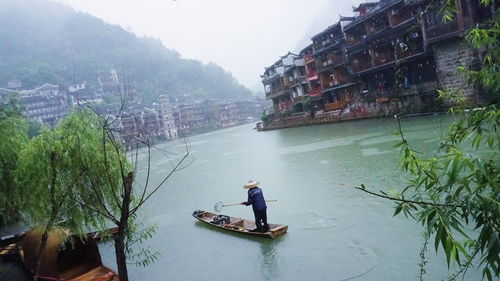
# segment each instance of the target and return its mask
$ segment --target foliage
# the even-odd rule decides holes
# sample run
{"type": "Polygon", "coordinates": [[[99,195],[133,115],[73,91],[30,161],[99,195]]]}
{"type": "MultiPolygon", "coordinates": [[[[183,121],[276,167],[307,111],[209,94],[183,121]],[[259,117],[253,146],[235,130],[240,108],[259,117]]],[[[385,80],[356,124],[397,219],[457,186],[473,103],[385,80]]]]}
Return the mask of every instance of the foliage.
{"type": "MultiPolygon", "coordinates": [[[[465,75],[469,84],[481,89],[490,105],[484,108],[472,110],[465,109],[468,105],[462,96],[460,107],[450,111],[456,116],[456,121],[452,124],[442,141],[441,145],[433,155],[426,155],[412,149],[404,136],[403,129],[399,125],[401,140],[396,146],[401,148],[401,166],[410,176],[409,185],[399,193],[393,192],[389,195],[385,192],[377,193],[369,191],[362,185],[359,189],[371,194],[397,202],[394,215],[402,214],[421,223],[424,231],[425,241],[421,252],[420,277],[421,281],[425,272],[425,254],[428,243],[432,241],[436,252],[440,247],[445,254],[448,266],[455,261],[459,270],[449,278],[454,280],[461,275],[465,276],[467,269],[472,266],[478,266],[482,271],[484,279],[492,280],[500,275],[500,136],[500,112],[494,104],[499,102],[498,95],[500,89],[499,62],[499,25],[498,10],[489,21],[480,24],[467,32],[466,39],[470,46],[482,55],[482,68],[478,70],[469,69],[459,65],[458,72],[465,75]]],[[[441,13],[444,20],[452,20],[455,13],[453,0],[445,0],[441,13]]],[[[454,93],[440,91],[440,95],[450,98],[454,93]]],[[[486,6],[491,5],[491,0],[484,0],[480,3],[486,6]]]]}
{"type": "MultiPolygon", "coordinates": [[[[84,139],[83,137],[92,127],[91,123],[81,121],[72,115],[61,121],[55,129],[43,128],[39,135],[30,140],[21,152],[16,171],[19,189],[27,203],[23,211],[28,221],[34,224],[55,224],[59,222],[64,222],[65,227],[71,229],[73,233],[82,235],[86,233],[86,227],[90,225],[100,228],[104,227],[103,220],[95,216],[89,216],[70,199],[77,193],[82,186],[82,174],[81,165],[78,160],[77,153],[84,153],[83,150],[75,150],[76,144],[84,139]]],[[[86,153],[93,154],[91,140],[87,138],[85,143],[86,153]]]]}
{"type": "Polygon", "coordinates": [[[125,75],[143,94],[146,102],[157,101],[158,95],[166,92],[171,93],[181,101],[188,98],[187,93],[204,98],[237,98],[248,97],[252,94],[248,89],[238,83],[235,78],[221,67],[213,63],[205,64],[195,60],[182,59],[180,54],[174,50],[166,48],[160,40],[149,38],[140,38],[118,26],[105,23],[101,20],[84,13],[79,13],[64,5],[45,0],[0,0],[0,23],[0,34],[3,40],[0,49],[0,85],[11,79],[20,79],[25,88],[32,88],[47,83],[54,83],[66,87],[74,81],[73,72],[78,83],[85,80],[90,88],[97,88],[97,74],[106,72],[115,67],[122,79],[125,75]]]}
{"type": "Polygon", "coordinates": [[[143,204],[169,179],[172,174],[182,168],[181,164],[189,156],[189,149],[183,154],[170,153],[177,159],[172,161],[172,169],[158,185],[152,187],[149,183],[151,148],[148,140],[137,140],[137,146],[127,158],[127,149],[116,136],[116,120],[112,118],[105,118],[82,108],[62,123],[67,125],[67,130],[77,131],[74,141],[75,153],[73,157],[79,164],[79,172],[81,176],[80,183],[77,187],[78,192],[72,193],[71,199],[82,209],[117,226],[119,231],[113,236],[118,272],[121,280],[128,280],[127,264],[131,261],[139,265],[146,266],[158,258],[159,254],[142,247],[137,249],[133,244],[141,244],[146,239],[152,237],[156,227],[147,227],[141,230],[142,225],[136,222],[137,213],[143,204]],[[135,183],[135,178],[137,167],[137,157],[139,142],[148,146],[147,172],[145,183],[135,183]]]}
{"type": "Polygon", "coordinates": [[[129,226],[129,230],[127,234],[126,245],[126,251],[127,259],[131,262],[138,266],[145,267],[153,263],[162,255],[157,251],[152,252],[149,247],[143,247],[142,245],[147,239],[152,239],[154,234],[156,233],[157,228],[156,224],[145,228],[143,223],[135,223],[136,216],[133,216],[130,221],[129,226]]]}
{"type": "Polygon", "coordinates": [[[309,110],[311,108],[312,104],[312,100],[311,96],[306,96],[302,101],[304,108],[304,110],[309,110]]]}
{"type": "Polygon", "coordinates": [[[14,172],[18,161],[19,153],[27,141],[26,123],[22,115],[15,96],[6,96],[4,100],[0,101],[0,190],[0,224],[12,222],[18,218],[20,208],[22,203],[21,196],[15,182],[14,172]]]}
{"type": "Polygon", "coordinates": [[[29,138],[32,138],[40,134],[40,132],[42,129],[42,124],[39,122],[32,120],[28,119],[27,121],[26,119],[27,125],[27,133],[29,138]]]}
{"type": "MultiPolygon", "coordinates": [[[[500,10],[497,10],[492,19],[468,31],[466,38],[472,47],[479,52],[482,52],[482,67],[478,70],[467,69],[462,66],[459,66],[458,71],[467,77],[469,84],[477,85],[487,92],[496,100],[500,100],[500,50],[499,46],[500,38],[500,18],[499,16],[500,10]]],[[[484,2],[489,4],[490,0],[484,0],[484,2]]]]}
{"type": "Polygon", "coordinates": [[[417,152],[411,149],[404,136],[398,146],[402,146],[402,166],[412,177],[408,187],[402,192],[395,196],[399,202],[394,215],[401,213],[422,223],[424,230],[428,235],[435,234],[434,244],[436,251],[440,245],[445,252],[448,265],[453,260],[467,268],[474,257],[479,256],[485,275],[491,280],[492,273],[498,277],[500,261],[499,257],[500,245],[499,235],[500,223],[500,155],[500,140],[498,132],[500,121],[500,111],[493,107],[487,109],[463,113],[463,117],[452,125],[438,152],[431,158],[425,159],[417,152]],[[476,231],[467,231],[472,226],[476,231]]]}
{"type": "MultiPolygon", "coordinates": [[[[395,215],[401,212],[421,222],[428,237],[434,234],[434,244],[436,251],[440,245],[445,253],[448,266],[453,259],[461,268],[451,279],[465,273],[474,258],[478,257],[483,271],[483,278],[492,279],[500,274],[500,157],[500,139],[498,130],[500,123],[500,111],[492,105],[484,109],[468,111],[458,108],[459,118],[450,128],[442,144],[433,157],[426,159],[410,148],[401,130],[402,141],[397,145],[402,147],[402,166],[412,177],[409,186],[397,197],[400,202],[396,208],[395,215]],[[470,226],[475,231],[467,231],[470,226]],[[406,200],[418,202],[413,203],[406,200]]],[[[466,76],[468,83],[480,88],[484,92],[490,94],[486,97],[493,103],[498,101],[498,93],[500,89],[499,62],[500,55],[499,44],[500,22],[497,11],[491,19],[467,31],[466,40],[471,47],[482,54],[482,66],[480,70],[469,69],[459,65],[458,72],[466,76]]],[[[443,11],[445,20],[452,20],[455,12],[450,1],[445,1],[443,11]]],[[[485,0],[480,3],[486,6],[491,5],[491,0],[485,0]]],[[[440,92],[442,96],[450,93],[440,92]]]]}
{"type": "Polygon", "coordinates": [[[43,128],[40,134],[29,141],[20,153],[18,164],[15,172],[18,183],[17,187],[24,202],[23,214],[31,224],[42,224],[43,233],[41,237],[41,245],[38,250],[34,275],[37,281],[40,267],[40,259],[45,248],[49,232],[59,227],[69,229],[71,233],[84,237],[89,227],[100,229],[104,228],[106,220],[99,216],[89,216],[85,209],[81,208],[72,199],[84,190],[85,182],[83,177],[84,173],[79,156],[83,154],[94,154],[93,147],[96,139],[92,137],[91,132],[95,135],[99,132],[90,120],[72,114],[59,123],[57,127],[53,129],[43,128]]]}
{"type": "Polygon", "coordinates": [[[261,120],[264,122],[268,122],[272,116],[272,114],[267,115],[264,111],[261,116],[261,120]]]}

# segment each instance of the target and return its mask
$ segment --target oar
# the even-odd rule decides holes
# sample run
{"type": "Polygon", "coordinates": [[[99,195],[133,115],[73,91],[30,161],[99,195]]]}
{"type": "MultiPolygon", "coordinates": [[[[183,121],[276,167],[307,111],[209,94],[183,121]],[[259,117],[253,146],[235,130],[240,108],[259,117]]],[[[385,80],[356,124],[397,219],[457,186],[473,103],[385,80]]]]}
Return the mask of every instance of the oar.
{"type": "MultiPolygon", "coordinates": [[[[222,201],[220,201],[215,204],[214,209],[216,212],[220,212],[221,211],[223,207],[233,206],[242,205],[241,203],[225,204],[224,205],[222,201]]],[[[265,202],[275,202],[278,200],[265,200],[265,202]]]]}

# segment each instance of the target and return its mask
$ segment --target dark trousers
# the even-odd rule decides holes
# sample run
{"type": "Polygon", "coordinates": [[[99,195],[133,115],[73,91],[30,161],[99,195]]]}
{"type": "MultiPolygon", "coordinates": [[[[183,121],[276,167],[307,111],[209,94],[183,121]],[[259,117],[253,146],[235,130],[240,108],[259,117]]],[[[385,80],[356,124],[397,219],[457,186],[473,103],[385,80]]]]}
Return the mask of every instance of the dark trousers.
{"type": "Polygon", "coordinates": [[[266,210],[260,210],[262,211],[254,210],[255,222],[257,229],[257,231],[261,232],[265,232],[269,230],[269,227],[267,221],[267,214],[266,210]]]}

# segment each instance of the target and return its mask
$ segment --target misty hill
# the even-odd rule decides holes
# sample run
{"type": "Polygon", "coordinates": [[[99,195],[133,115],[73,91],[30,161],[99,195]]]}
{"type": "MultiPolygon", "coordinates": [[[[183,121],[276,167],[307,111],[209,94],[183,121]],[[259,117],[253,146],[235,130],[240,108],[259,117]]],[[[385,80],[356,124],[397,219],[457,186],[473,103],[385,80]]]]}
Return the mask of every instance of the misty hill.
{"type": "Polygon", "coordinates": [[[166,48],[160,40],[149,38],[140,38],[119,26],[108,24],[99,19],[84,13],[77,12],[68,6],[46,0],[0,0],[0,87],[4,87],[10,79],[20,79],[24,88],[32,88],[45,83],[52,83],[67,87],[74,82],[86,81],[92,87],[97,85],[97,74],[115,68],[120,76],[125,77],[135,84],[147,102],[153,100],[162,92],[188,92],[199,98],[238,98],[251,96],[250,91],[238,83],[234,77],[216,64],[210,63],[206,65],[194,60],[182,59],[177,51],[166,48]]]}

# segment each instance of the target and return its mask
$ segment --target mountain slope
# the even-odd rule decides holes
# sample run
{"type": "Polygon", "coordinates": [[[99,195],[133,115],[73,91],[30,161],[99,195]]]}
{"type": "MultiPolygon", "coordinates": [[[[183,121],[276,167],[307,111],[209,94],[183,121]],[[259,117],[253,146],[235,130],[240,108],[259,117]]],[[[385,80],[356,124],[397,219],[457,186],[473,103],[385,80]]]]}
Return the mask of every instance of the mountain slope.
{"type": "Polygon", "coordinates": [[[146,100],[154,100],[161,92],[190,92],[196,97],[219,98],[237,98],[249,96],[251,92],[237,82],[235,78],[216,64],[203,64],[197,61],[182,59],[176,51],[165,48],[160,40],[149,38],[140,38],[116,25],[111,25],[87,14],[80,13],[65,5],[45,0],[0,0],[0,87],[5,87],[7,80],[20,79],[24,88],[30,88],[47,82],[68,86],[75,80],[79,82],[85,80],[91,86],[96,86],[98,73],[115,68],[121,75],[126,74],[144,96],[146,100]]]}

